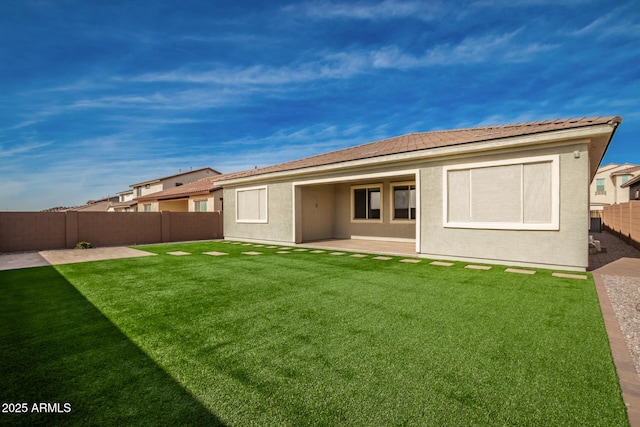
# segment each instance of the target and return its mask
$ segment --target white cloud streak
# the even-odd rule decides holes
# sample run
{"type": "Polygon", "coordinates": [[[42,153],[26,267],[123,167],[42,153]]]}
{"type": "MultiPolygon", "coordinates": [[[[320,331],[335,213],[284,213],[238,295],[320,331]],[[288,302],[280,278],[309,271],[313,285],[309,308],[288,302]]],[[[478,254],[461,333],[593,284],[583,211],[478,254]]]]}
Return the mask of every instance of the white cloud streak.
{"type": "Polygon", "coordinates": [[[322,1],[318,2],[309,2],[297,5],[289,5],[283,9],[287,12],[299,13],[310,18],[323,20],[334,19],[348,19],[359,20],[380,21],[399,18],[413,18],[428,21],[434,20],[439,16],[441,8],[436,2],[428,2],[386,0],[381,2],[365,4],[361,3],[338,3],[322,1]]]}

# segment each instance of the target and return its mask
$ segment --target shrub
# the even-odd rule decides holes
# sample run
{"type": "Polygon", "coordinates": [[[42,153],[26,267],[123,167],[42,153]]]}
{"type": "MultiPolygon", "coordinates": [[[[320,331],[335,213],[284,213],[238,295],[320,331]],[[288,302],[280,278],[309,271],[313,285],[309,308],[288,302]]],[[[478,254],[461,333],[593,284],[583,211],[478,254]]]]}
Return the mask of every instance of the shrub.
{"type": "Polygon", "coordinates": [[[78,242],[75,247],[75,249],[87,249],[92,248],[92,247],[91,243],[83,241],[82,242],[78,242]]]}

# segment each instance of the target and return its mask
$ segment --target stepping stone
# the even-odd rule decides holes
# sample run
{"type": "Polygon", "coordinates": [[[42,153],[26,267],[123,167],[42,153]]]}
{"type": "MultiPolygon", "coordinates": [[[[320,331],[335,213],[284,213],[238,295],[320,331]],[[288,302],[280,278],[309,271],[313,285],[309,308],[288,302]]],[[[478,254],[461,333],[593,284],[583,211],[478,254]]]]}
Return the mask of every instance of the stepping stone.
{"type": "Polygon", "coordinates": [[[211,251],[209,252],[204,252],[203,254],[214,256],[216,256],[229,255],[226,253],[214,251],[211,251]]]}
{"type": "Polygon", "coordinates": [[[251,251],[247,252],[242,252],[242,254],[247,255],[261,255],[262,253],[263,252],[258,252],[251,251]]]}
{"type": "Polygon", "coordinates": [[[343,252],[332,252],[328,254],[331,255],[336,256],[345,255],[345,253],[343,252]]]}
{"type": "Polygon", "coordinates": [[[266,246],[267,249],[273,249],[277,248],[277,246],[266,246]]]}
{"type": "Polygon", "coordinates": [[[532,270],[528,270],[511,268],[508,268],[504,271],[507,272],[521,274],[525,274],[532,275],[536,273],[536,272],[532,270]]]}
{"type": "Polygon", "coordinates": [[[264,247],[266,246],[264,245],[258,244],[260,245],[256,244],[258,245],[252,245],[257,248],[264,247]]]}
{"type": "Polygon", "coordinates": [[[382,256],[378,256],[371,259],[378,260],[382,260],[384,261],[393,259],[392,257],[382,256]]]}
{"type": "Polygon", "coordinates": [[[237,245],[241,245],[241,243],[239,242],[233,242],[230,244],[237,245]]]}
{"type": "Polygon", "coordinates": [[[577,279],[586,280],[587,278],[587,276],[583,275],[569,274],[563,273],[558,273],[554,272],[553,274],[552,272],[552,276],[562,278],[577,279]]]}
{"type": "Polygon", "coordinates": [[[354,254],[350,255],[350,257],[359,258],[363,258],[367,257],[367,255],[361,254],[354,254]]]}
{"type": "Polygon", "coordinates": [[[282,250],[291,250],[291,247],[280,247],[277,249],[282,250]]]}
{"type": "Polygon", "coordinates": [[[398,262],[409,263],[420,263],[421,261],[422,260],[414,259],[402,259],[398,262]]]}
{"type": "Polygon", "coordinates": [[[190,255],[190,253],[181,251],[175,251],[171,252],[167,252],[167,254],[175,256],[179,256],[190,255]]]}
{"type": "Polygon", "coordinates": [[[489,270],[493,267],[490,266],[478,265],[467,265],[463,268],[478,270],[489,270]]]}
{"type": "Polygon", "coordinates": [[[449,267],[454,265],[454,263],[448,262],[436,261],[432,261],[434,262],[429,263],[430,265],[441,266],[449,267]]]}
{"type": "Polygon", "coordinates": [[[240,245],[245,246],[252,246],[252,244],[250,243],[243,243],[240,245]]]}
{"type": "Polygon", "coordinates": [[[309,252],[315,254],[321,253],[323,253],[326,251],[322,250],[314,250],[312,251],[309,252]]]}
{"type": "Polygon", "coordinates": [[[292,252],[288,251],[278,251],[275,253],[280,254],[289,254],[292,252]]]}
{"type": "Polygon", "coordinates": [[[307,250],[309,249],[301,248],[297,248],[299,249],[294,249],[294,251],[299,252],[309,251],[307,250]]]}

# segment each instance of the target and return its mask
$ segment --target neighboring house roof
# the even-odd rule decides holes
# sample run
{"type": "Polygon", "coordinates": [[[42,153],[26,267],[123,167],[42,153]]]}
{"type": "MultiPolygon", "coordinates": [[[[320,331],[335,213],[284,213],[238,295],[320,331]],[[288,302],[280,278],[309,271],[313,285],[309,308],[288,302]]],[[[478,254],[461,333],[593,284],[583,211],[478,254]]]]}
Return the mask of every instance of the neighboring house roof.
{"type": "Polygon", "coordinates": [[[115,202],[111,203],[110,207],[115,208],[125,208],[135,206],[137,203],[138,202],[132,199],[128,201],[122,202],[115,202]]]}
{"type": "MultiPolygon", "coordinates": [[[[301,159],[270,166],[230,174],[215,178],[220,182],[279,172],[291,171],[313,167],[329,165],[357,160],[369,159],[403,153],[415,152],[443,147],[448,147],[480,142],[532,135],[550,132],[583,128],[599,125],[612,125],[615,132],[615,127],[623,121],[619,116],[600,117],[549,120],[526,123],[426,132],[409,134],[301,159]]],[[[608,139],[602,143],[601,154],[592,167],[594,174],[598,166],[613,134],[608,139]]]]}
{"type": "Polygon", "coordinates": [[[637,176],[631,179],[625,183],[621,185],[621,188],[625,188],[630,186],[636,183],[640,182],[640,175],[637,176]]]}
{"type": "Polygon", "coordinates": [[[68,210],[79,211],[99,211],[103,212],[107,211],[110,206],[116,201],[117,203],[118,197],[108,197],[103,199],[95,200],[89,200],[86,205],[80,206],[68,210]]]}
{"type": "Polygon", "coordinates": [[[621,170],[619,170],[612,173],[611,172],[611,176],[618,175],[626,175],[631,174],[640,170],[640,166],[636,165],[628,165],[630,166],[626,168],[621,170]]]}
{"type": "Polygon", "coordinates": [[[177,199],[200,195],[206,195],[216,190],[221,188],[216,182],[226,175],[217,175],[210,177],[206,177],[199,180],[176,187],[172,187],[168,189],[150,194],[134,199],[134,203],[147,201],[164,200],[177,199]]]}
{"type": "Polygon", "coordinates": [[[143,182],[137,183],[130,185],[130,187],[135,187],[148,184],[159,182],[163,180],[169,179],[181,176],[195,173],[203,171],[208,170],[212,172],[217,175],[221,173],[209,167],[205,167],[203,168],[197,169],[179,173],[155,179],[149,180],[143,182]]]}
{"type": "Polygon", "coordinates": [[[41,210],[41,212],[65,212],[71,210],[75,210],[80,206],[71,207],[57,206],[59,207],[46,208],[48,209],[41,210]]]}

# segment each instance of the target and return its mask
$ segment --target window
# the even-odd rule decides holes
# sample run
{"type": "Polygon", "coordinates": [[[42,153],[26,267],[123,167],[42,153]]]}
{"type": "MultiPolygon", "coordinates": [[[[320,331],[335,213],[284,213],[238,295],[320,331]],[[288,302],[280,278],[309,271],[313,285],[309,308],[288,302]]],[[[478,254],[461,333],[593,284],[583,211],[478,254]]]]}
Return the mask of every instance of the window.
{"type": "Polygon", "coordinates": [[[624,175],[622,176],[622,180],[621,184],[624,184],[629,181],[629,180],[631,176],[632,175],[624,175]]]}
{"type": "Polygon", "coordinates": [[[141,197],[142,195],[142,187],[136,187],[136,197],[141,197]]]}
{"type": "Polygon", "coordinates": [[[382,217],[381,210],[382,202],[381,185],[373,185],[369,186],[360,186],[352,187],[352,220],[370,220],[381,221],[382,217]]]}
{"type": "Polygon", "coordinates": [[[415,183],[398,183],[396,184],[392,184],[393,202],[392,210],[393,214],[393,220],[416,220],[416,188],[415,183]]]}
{"type": "Polygon", "coordinates": [[[194,201],[194,208],[195,212],[206,212],[207,210],[207,201],[205,200],[198,200],[194,201]]]}
{"type": "Polygon", "coordinates": [[[444,195],[443,199],[444,211],[444,223],[445,227],[470,228],[549,230],[557,230],[559,226],[559,156],[542,156],[537,158],[481,163],[448,167],[444,167],[444,195]]]}
{"type": "Polygon", "coordinates": [[[596,195],[606,195],[605,186],[605,179],[601,178],[603,179],[596,179],[596,195]]]}
{"type": "Polygon", "coordinates": [[[237,222],[258,223],[264,223],[268,222],[267,213],[267,187],[260,187],[258,188],[247,188],[249,189],[236,190],[236,216],[237,222]]]}
{"type": "Polygon", "coordinates": [[[144,212],[151,212],[151,204],[144,204],[144,212]]]}

